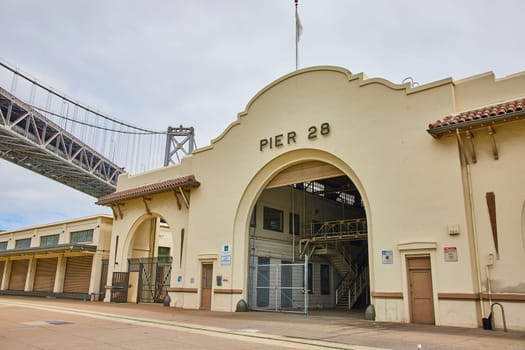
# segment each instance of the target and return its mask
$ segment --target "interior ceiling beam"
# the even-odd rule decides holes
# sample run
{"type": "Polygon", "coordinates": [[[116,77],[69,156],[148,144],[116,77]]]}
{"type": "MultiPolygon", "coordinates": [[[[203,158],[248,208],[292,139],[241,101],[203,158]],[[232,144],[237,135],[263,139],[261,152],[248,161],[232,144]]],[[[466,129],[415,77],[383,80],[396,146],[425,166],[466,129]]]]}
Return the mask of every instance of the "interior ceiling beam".
{"type": "Polygon", "coordinates": [[[318,161],[312,161],[292,166],[284,170],[274,177],[268,184],[266,188],[275,188],[298,183],[308,182],[316,179],[316,181],[336,177],[345,176],[345,174],[340,170],[329,164],[318,161]]]}

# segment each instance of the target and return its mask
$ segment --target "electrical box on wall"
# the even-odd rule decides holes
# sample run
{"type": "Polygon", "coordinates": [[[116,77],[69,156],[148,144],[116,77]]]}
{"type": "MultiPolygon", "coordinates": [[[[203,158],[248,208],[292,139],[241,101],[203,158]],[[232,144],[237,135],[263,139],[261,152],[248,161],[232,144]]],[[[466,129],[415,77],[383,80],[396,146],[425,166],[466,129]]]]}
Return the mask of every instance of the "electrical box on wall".
{"type": "Polygon", "coordinates": [[[494,255],[493,253],[489,253],[487,262],[487,266],[492,266],[494,263],[494,255]]]}
{"type": "Polygon", "coordinates": [[[455,224],[456,225],[449,225],[447,226],[447,230],[449,235],[458,235],[460,234],[459,225],[455,224]]]}

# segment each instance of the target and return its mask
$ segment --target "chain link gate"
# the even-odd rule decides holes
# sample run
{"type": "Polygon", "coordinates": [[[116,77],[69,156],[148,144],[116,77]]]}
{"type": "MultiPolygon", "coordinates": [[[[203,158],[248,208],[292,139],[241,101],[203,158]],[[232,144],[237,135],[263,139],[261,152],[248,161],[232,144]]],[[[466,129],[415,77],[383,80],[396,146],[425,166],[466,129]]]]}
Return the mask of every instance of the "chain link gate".
{"type": "Polygon", "coordinates": [[[156,257],[154,258],[141,258],[129,259],[129,272],[139,272],[137,295],[137,303],[162,303],[167,295],[167,290],[170,285],[172,262],[172,257],[156,257]]]}
{"type": "Polygon", "coordinates": [[[250,267],[249,308],[252,310],[263,311],[303,313],[308,313],[308,293],[305,293],[304,287],[307,283],[308,269],[308,265],[307,261],[299,263],[277,260],[281,263],[271,263],[273,259],[265,257],[258,257],[250,267]]]}

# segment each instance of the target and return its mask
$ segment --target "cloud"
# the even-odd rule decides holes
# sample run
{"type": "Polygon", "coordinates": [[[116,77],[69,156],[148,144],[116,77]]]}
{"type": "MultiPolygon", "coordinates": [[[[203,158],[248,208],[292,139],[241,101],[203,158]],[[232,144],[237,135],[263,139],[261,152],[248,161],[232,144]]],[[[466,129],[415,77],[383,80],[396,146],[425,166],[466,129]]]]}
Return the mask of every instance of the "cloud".
{"type": "MultiPolygon", "coordinates": [[[[169,126],[195,126],[198,146],[205,146],[235,120],[251,98],[266,85],[295,68],[295,26],[293,2],[280,0],[250,1],[207,1],[157,0],[146,3],[142,1],[60,0],[37,2],[26,0],[3,0],[0,4],[3,29],[3,49],[1,57],[67,95],[118,119],[156,130],[164,130],[169,126]]],[[[525,2],[516,0],[491,1],[487,0],[441,1],[427,2],[379,0],[365,2],[332,0],[316,1],[303,0],[299,6],[303,30],[299,50],[301,67],[317,65],[339,65],[355,73],[363,72],[372,77],[382,77],[398,83],[409,75],[422,84],[451,76],[457,79],[493,70],[499,77],[525,70],[523,59],[525,49],[517,40],[525,34],[521,19],[525,9],[525,2]]],[[[0,165],[0,183],[9,185],[0,186],[0,225],[27,225],[92,214],[105,209],[92,204],[96,200],[3,161],[0,165]]],[[[9,88],[10,80],[0,73],[1,86],[9,88]]]]}

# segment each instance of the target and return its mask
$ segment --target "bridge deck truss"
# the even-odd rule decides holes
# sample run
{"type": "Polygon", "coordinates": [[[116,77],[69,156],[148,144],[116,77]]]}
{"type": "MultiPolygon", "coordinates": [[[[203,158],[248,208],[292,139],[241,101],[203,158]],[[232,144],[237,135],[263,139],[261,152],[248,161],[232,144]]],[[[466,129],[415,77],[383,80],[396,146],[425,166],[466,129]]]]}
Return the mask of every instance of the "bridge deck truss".
{"type": "Polygon", "coordinates": [[[115,192],[117,179],[124,170],[57,125],[27,104],[18,99],[4,89],[0,88],[0,157],[30,170],[67,185],[80,191],[97,198],[115,192]]]}

